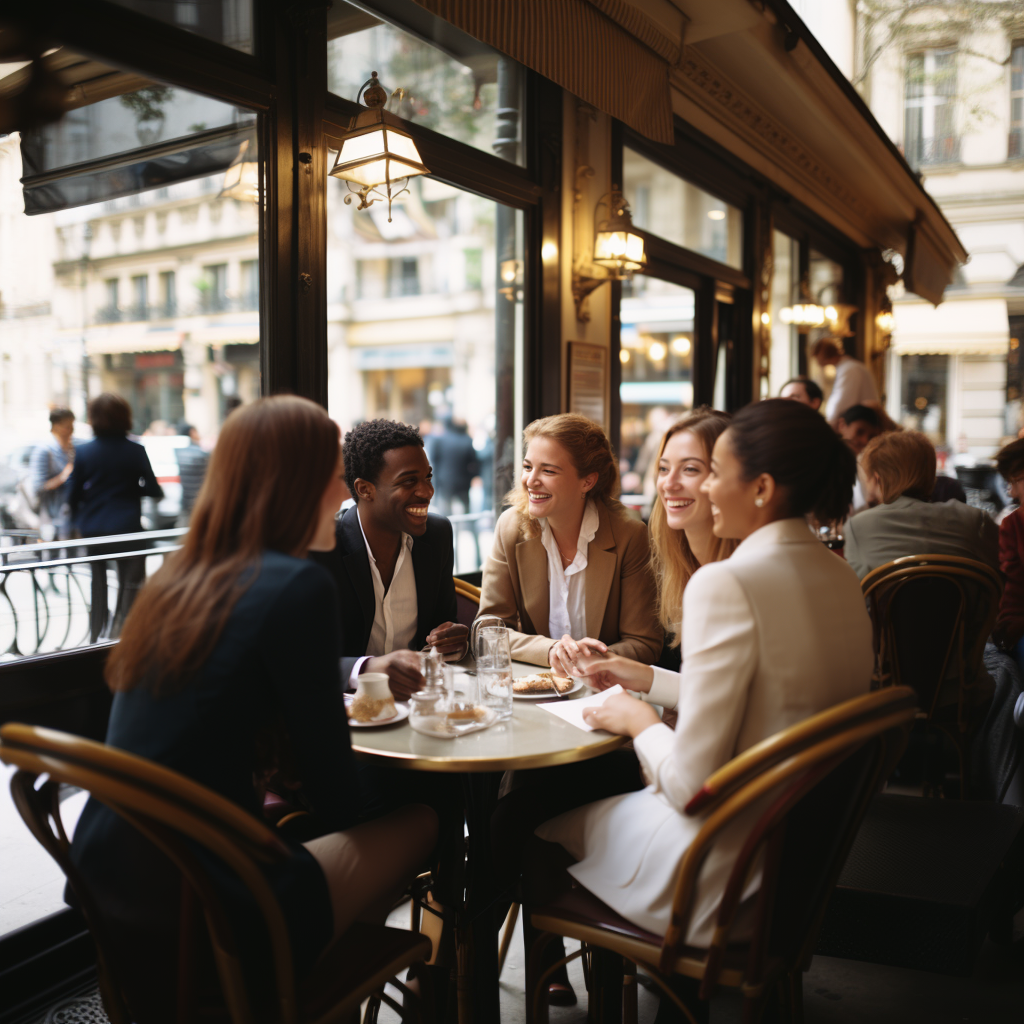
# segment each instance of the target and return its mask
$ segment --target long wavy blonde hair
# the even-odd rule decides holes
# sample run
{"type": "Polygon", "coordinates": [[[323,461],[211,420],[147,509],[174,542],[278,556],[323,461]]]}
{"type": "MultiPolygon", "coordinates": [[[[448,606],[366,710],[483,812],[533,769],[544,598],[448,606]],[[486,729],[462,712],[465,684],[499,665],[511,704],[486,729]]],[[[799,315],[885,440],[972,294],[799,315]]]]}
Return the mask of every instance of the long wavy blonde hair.
{"type": "MultiPolygon", "coordinates": [[[[651,566],[658,583],[658,615],[671,647],[677,647],[681,644],[680,620],[684,590],[691,576],[700,566],[690,547],[684,531],[670,528],[661,498],[656,496],[649,522],[651,549],[651,566]]],[[[661,440],[656,465],[660,462],[668,442],[677,433],[688,431],[698,439],[709,463],[715,442],[730,424],[730,414],[704,406],[670,426],[661,440]]],[[[711,561],[728,559],[738,543],[732,539],[715,538],[711,549],[711,561]]]]}
{"type": "MultiPolygon", "coordinates": [[[[603,504],[615,516],[626,518],[629,514],[618,500],[620,484],[617,462],[609,441],[601,426],[581,414],[565,413],[534,420],[523,431],[523,455],[534,437],[546,437],[558,443],[567,453],[577,474],[581,478],[596,472],[598,479],[588,496],[603,504]]],[[[504,503],[518,511],[521,531],[525,537],[533,538],[540,535],[539,520],[530,515],[528,495],[525,485],[521,481],[504,497],[504,503]]]]}

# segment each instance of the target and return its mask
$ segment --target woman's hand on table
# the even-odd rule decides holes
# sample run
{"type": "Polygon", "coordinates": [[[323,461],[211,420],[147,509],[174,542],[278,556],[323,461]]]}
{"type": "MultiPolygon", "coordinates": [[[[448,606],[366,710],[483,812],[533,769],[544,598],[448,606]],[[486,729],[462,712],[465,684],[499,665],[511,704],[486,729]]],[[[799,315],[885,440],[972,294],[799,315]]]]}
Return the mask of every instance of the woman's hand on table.
{"type": "Polygon", "coordinates": [[[588,685],[597,690],[603,690],[619,684],[625,689],[641,692],[649,692],[654,679],[654,673],[652,667],[616,654],[604,653],[585,654],[579,658],[576,665],[576,676],[585,680],[588,685]]]}
{"type": "Polygon", "coordinates": [[[469,627],[465,624],[446,622],[441,624],[431,631],[426,638],[427,645],[436,648],[442,655],[446,661],[458,661],[465,657],[468,652],[469,636],[469,627]]]}
{"type": "Polygon", "coordinates": [[[625,735],[634,738],[649,727],[660,723],[660,718],[652,706],[624,693],[610,696],[603,705],[584,709],[583,718],[586,723],[594,728],[618,735],[625,735]]]}
{"type": "Polygon", "coordinates": [[[548,650],[549,664],[556,674],[567,677],[579,675],[576,667],[580,658],[595,653],[604,655],[607,651],[607,646],[598,640],[587,638],[575,640],[567,633],[548,650]]]}

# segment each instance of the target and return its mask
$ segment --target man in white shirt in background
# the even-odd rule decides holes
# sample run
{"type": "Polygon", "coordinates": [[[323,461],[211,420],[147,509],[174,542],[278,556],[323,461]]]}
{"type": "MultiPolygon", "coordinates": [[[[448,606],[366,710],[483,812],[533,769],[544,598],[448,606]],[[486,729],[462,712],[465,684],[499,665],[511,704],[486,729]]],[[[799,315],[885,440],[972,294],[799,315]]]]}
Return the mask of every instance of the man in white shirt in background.
{"type": "Polygon", "coordinates": [[[838,430],[838,422],[843,411],[855,406],[866,406],[884,414],[875,382],[868,368],[861,362],[845,354],[840,340],[832,337],[818,339],[810,349],[810,354],[822,369],[832,365],[836,371],[832,389],[826,405],[825,417],[832,427],[838,430]]]}

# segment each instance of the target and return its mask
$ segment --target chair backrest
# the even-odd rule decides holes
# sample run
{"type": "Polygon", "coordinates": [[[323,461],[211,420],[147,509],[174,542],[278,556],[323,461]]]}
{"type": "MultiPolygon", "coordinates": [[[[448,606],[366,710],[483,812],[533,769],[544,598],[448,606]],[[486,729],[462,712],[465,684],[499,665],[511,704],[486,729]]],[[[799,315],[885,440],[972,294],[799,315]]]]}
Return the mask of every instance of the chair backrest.
{"type": "Polygon", "coordinates": [[[479,608],[481,589],[457,577],[454,577],[457,607],[456,622],[466,625],[471,628],[474,621],[479,613],[479,608]]]}
{"type": "Polygon", "coordinates": [[[134,1015],[131,979],[119,968],[117,948],[103,910],[69,857],[70,846],[59,813],[58,786],[62,783],[79,787],[116,812],[170,860],[202,907],[224,998],[235,1024],[247,1024],[253,1019],[238,945],[218,890],[193,848],[196,843],[229,867],[252,897],[267,928],[280,1017],[284,1024],[293,1024],[297,1016],[291,950],[282,910],[260,866],[283,862],[289,855],[288,847],[268,828],[228,800],[170,769],[93,741],[50,730],[10,722],[0,729],[0,760],[19,769],[10,783],[17,808],[31,831],[64,871],[97,943],[102,995],[114,1024],[129,1024],[134,1015]],[[49,778],[42,786],[36,785],[43,774],[49,778]]]}
{"type": "Polygon", "coordinates": [[[733,781],[710,802],[704,826],[681,858],[671,920],[662,948],[661,969],[670,971],[684,944],[700,869],[722,831],[742,814],[756,807],[756,818],[735,861],[718,910],[718,917],[702,987],[703,998],[712,995],[747,885],[759,864],[764,865],[755,914],[755,935],[746,972],[747,984],[758,984],[775,971],[795,969],[809,956],[830,895],[871,797],[878,791],[903,751],[917,708],[916,694],[907,687],[898,687],[845,702],[782,732],[740,756],[733,781]]]}
{"type": "Polygon", "coordinates": [[[876,677],[881,685],[908,685],[916,691],[925,713],[932,718],[939,706],[942,687],[947,680],[956,681],[960,727],[966,728],[970,707],[969,692],[978,680],[985,644],[997,616],[1002,586],[998,574],[985,564],[957,556],[919,555],[903,557],[876,569],[861,582],[873,624],[876,655],[876,677]]]}

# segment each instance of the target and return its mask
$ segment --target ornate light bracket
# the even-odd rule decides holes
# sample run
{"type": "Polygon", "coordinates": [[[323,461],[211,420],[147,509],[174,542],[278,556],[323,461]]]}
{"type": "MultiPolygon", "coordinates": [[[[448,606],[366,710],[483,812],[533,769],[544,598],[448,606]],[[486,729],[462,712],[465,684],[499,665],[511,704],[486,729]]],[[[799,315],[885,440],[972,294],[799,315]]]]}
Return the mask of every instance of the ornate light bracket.
{"type": "MultiPolygon", "coordinates": [[[[629,205],[617,185],[597,202],[594,213],[593,247],[589,258],[584,254],[576,255],[572,277],[572,290],[578,322],[590,322],[590,313],[582,305],[592,292],[608,281],[630,279],[636,271],[644,271],[647,262],[643,237],[636,233],[632,223],[629,205]],[[592,271],[596,266],[606,271],[604,276],[594,276],[592,271]],[[599,216],[603,207],[606,216],[599,216]]],[[[574,194],[574,226],[582,196],[580,177],[594,177],[594,168],[584,165],[577,168],[576,176],[577,182],[574,194]]]]}

